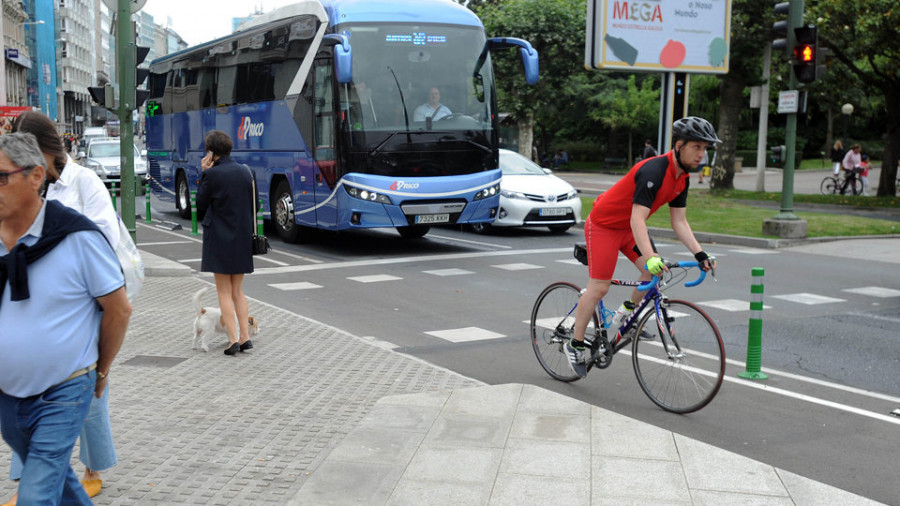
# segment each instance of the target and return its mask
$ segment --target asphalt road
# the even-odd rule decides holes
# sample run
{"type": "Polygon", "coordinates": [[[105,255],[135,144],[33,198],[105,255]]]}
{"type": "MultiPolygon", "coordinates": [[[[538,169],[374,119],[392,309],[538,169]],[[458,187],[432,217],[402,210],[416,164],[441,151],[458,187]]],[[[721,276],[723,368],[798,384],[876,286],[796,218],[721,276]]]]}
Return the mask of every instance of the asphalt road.
{"type": "MultiPolygon", "coordinates": [[[[309,245],[287,245],[273,238],[273,253],[256,259],[256,272],[246,280],[248,295],[492,384],[520,382],[538,385],[888,504],[900,504],[900,484],[889,477],[900,448],[900,419],[888,413],[900,407],[900,354],[897,347],[900,330],[900,268],[888,261],[873,261],[862,252],[802,249],[764,250],[712,244],[708,249],[720,259],[718,282],[707,282],[696,288],[674,287],[668,295],[700,303],[719,324],[730,360],[727,381],[712,405],[688,417],[669,414],[654,406],[638,388],[627,355],[617,356],[609,369],[593,372],[584,380],[569,385],[553,381],[535,361],[526,324],[536,295],[548,284],[561,279],[583,284],[586,279],[585,267],[571,263],[571,244],[584,238],[579,228],[557,236],[542,230],[501,230],[485,237],[451,228],[435,228],[422,240],[404,241],[393,230],[319,234],[309,245]],[[750,271],[754,267],[766,268],[762,361],[771,378],[755,382],[737,379],[746,355],[750,271]]],[[[199,269],[200,241],[166,204],[154,202],[154,218],[183,223],[184,230],[174,232],[142,224],[137,230],[140,248],[199,269]]],[[[688,258],[680,245],[659,241],[665,256],[688,258]]],[[[631,276],[634,269],[622,262],[616,275],[631,276]]],[[[622,291],[610,293],[610,301],[628,296],[622,291]]]]}

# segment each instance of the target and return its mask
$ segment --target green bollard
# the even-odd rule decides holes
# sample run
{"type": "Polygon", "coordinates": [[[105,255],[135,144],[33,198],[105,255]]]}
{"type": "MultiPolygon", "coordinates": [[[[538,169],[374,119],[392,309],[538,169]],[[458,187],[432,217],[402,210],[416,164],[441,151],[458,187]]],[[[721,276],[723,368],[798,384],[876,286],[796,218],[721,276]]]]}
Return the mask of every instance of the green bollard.
{"type": "Polygon", "coordinates": [[[256,215],[257,217],[256,224],[257,222],[257,235],[262,236],[264,235],[264,221],[262,208],[263,204],[262,199],[259,199],[259,208],[256,215]]]}
{"type": "Polygon", "coordinates": [[[769,378],[766,374],[761,371],[762,316],[763,308],[763,286],[764,268],[752,268],[753,282],[751,286],[750,317],[749,322],[747,355],[745,371],[738,374],[740,378],[761,380],[769,378]]]}
{"type": "Polygon", "coordinates": [[[116,197],[117,191],[117,183],[114,181],[111,182],[110,193],[114,210],[118,210],[117,205],[116,197]]]}
{"type": "Polygon", "coordinates": [[[190,235],[195,236],[199,235],[198,230],[197,210],[196,197],[196,192],[191,190],[191,227],[192,227],[190,235]]]}
{"type": "Polygon", "coordinates": [[[145,190],[146,212],[146,223],[152,223],[151,214],[151,200],[150,181],[148,180],[145,185],[145,190]]]}

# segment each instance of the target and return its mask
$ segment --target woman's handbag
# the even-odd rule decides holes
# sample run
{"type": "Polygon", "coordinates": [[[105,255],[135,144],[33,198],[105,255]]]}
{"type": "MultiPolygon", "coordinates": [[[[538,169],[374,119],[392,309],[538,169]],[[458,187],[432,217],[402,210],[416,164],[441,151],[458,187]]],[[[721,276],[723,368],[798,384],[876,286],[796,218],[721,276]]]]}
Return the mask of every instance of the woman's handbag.
{"type": "MultiPolygon", "coordinates": [[[[265,235],[259,235],[254,232],[252,236],[252,255],[266,255],[271,248],[267,238],[265,235]]],[[[256,198],[255,177],[251,169],[246,165],[243,166],[250,172],[253,190],[251,197],[252,201],[251,210],[251,223],[256,223],[256,198]]]]}

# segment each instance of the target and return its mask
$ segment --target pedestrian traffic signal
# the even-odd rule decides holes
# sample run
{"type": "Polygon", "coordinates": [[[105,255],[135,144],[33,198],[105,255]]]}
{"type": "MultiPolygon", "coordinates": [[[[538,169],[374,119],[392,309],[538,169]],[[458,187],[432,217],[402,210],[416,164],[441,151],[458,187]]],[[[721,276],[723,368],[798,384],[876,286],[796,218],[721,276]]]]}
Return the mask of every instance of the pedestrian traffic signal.
{"type": "Polygon", "coordinates": [[[107,109],[112,110],[115,108],[115,99],[113,86],[107,83],[105,86],[99,87],[88,87],[88,91],[93,100],[93,101],[107,109]]]}
{"type": "MultiPolygon", "coordinates": [[[[772,28],[772,32],[775,37],[772,44],[773,49],[782,51],[786,56],[788,51],[788,33],[789,21],[786,19],[781,19],[774,22],[772,28]]],[[[774,5],[774,11],[776,15],[787,15],[789,11],[790,2],[782,2],[774,5]]]]}
{"type": "Polygon", "coordinates": [[[809,83],[815,81],[817,75],[818,59],[819,61],[817,42],[818,44],[817,28],[814,26],[803,26],[794,29],[796,44],[793,49],[794,64],[793,68],[798,81],[802,83],[809,83]]]}
{"type": "Polygon", "coordinates": [[[771,148],[772,154],[771,158],[773,163],[777,165],[783,164],[785,160],[786,156],[786,145],[781,145],[779,146],[775,146],[771,148]]]}
{"type": "Polygon", "coordinates": [[[140,108],[142,106],[149,96],[149,90],[145,89],[141,89],[149,74],[149,68],[141,68],[140,65],[146,58],[149,53],[150,49],[149,47],[135,45],[135,109],[140,108]]]}

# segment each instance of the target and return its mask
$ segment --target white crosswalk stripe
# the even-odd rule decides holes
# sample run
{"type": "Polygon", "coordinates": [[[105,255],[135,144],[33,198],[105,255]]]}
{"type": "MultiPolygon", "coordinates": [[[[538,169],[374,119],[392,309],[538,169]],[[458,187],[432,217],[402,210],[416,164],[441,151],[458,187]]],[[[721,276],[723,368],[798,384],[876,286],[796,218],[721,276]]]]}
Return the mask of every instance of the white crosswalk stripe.
{"type": "Polygon", "coordinates": [[[736,253],[752,255],[758,255],[777,254],[780,252],[776,250],[758,249],[730,249],[729,252],[736,253]]]}
{"type": "Polygon", "coordinates": [[[845,302],[845,299],[829,297],[810,293],[796,293],[794,294],[777,295],[771,296],[774,298],[807,305],[827,304],[828,303],[845,302]]]}
{"type": "Polygon", "coordinates": [[[398,280],[402,280],[403,278],[398,277],[390,275],[382,274],[372,275],[352,277],[348,277],[347,279],[363,283],[369,283],[387,281],[398,280]]]}
{"type": "Polygon", "coordinates": [[[545,267],[541,266],[527,263],[512,263],[510,264],[504,264],[492,265],[492,267],[512,271],[520,270],[541,269],[545,267]]]}
{"type": "Polygon", "coordinates": [[[294,283],[279,283],[269,284],[268,286],[284,291],[289,291],[311,289],[321,288],[323,286],[308,282],[296,282],[294,283]]]}
{"type": "Polygon", "coordinates": [[[425,334],[440,338],[455,343],[476,341],[503,338],[508,336],[476,327],[464,327],[466,328],[451,329],[425,332],[425,334]]]}
{"type": "Polygon", "coordinates": [[[454,268],[449,269],[429,270],[423,271],[423,273],[439,276],[452,276],[461,275],[474,274],[474,272],[462,269],[454,268]]]}
{"type": "Polygon", "coordinates": [[[900,290],[874,286],[870,286],[868,287],[864,287],[845,289],[841,291],[864,295],[881,298],[900,297],[900,290]]]}
{"type": "MultiPolygon", "coordinates": [[[[742,311],[750,311],[749,302],[750,301],[734,299],[724,299],[720,300],[699,302],[697,304],[703,305],[731,312],[742,311]]],[[[763,309],[770,308],[772,306],[763,305],[763,309]]]]}

